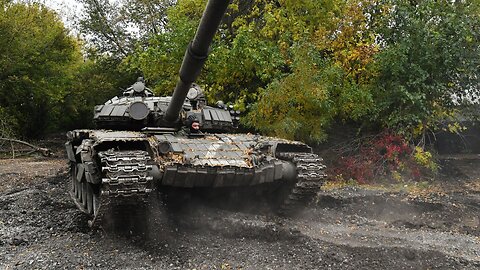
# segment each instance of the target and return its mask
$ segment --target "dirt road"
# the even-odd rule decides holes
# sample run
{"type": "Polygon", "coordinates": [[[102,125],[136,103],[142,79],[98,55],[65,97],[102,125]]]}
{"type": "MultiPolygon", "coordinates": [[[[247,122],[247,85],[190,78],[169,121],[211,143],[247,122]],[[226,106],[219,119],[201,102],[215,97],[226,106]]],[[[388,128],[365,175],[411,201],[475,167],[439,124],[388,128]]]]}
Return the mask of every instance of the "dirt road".
{"type": "Polygon", "coordinates": [[[479,226],[480,206],[480,161],[475,159],[467,161],[448,160],[445,164],[451,169],[444,183],[438,184],[434,192],[415,192],[407,188],[391,191],[349,187],[324,191],[316,202],[295,218],[278,217],[260,208],[240,211],[216,207],[206,202],[192,201],[188,206],[173,212],[168,210],[157,200],[153,199],[148,222],[139,232],[133,227],[106,226],[95,230],[88,229],[86,217],[77,210],[67,194],[66,163],[63,159],[36,159],[0,160],[0,268],[5,269],[168,269],[480,269],[480,230],[479,226]]]}

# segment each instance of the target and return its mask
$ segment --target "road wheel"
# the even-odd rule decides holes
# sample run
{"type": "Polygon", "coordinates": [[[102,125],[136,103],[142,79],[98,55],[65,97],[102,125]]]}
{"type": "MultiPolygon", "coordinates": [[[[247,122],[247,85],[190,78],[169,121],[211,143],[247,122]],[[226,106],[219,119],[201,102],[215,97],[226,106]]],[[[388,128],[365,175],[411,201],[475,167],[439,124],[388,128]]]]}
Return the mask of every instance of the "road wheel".
{"type": "Polygon", "coordinates": [[[87,203],[88,199],[87,194],[88,193],[87,188],[88,183],[84,180],[86,179],[82,179],[82,182],[80,183],[81,187],[81,203],[85,210],[86,208],[87,210],[87,203]]]}
{"type": "Polygon", "coordinates": [[[86,207],[88,214],[93,215],[94,213],[94,198],[93,189],[91,185],[91,183],[86,183],[86,189],[87,187],[86,194],[86,207]]]}

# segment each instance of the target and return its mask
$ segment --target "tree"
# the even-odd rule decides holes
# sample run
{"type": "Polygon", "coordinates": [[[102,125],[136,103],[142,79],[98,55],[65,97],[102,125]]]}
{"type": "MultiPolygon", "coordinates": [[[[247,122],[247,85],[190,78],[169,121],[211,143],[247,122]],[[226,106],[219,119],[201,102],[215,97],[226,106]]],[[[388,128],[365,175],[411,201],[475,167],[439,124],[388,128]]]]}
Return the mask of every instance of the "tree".
{"type": "MultiPolygon", "coordinates": [[[[216,36],[209,57],[198,82],[204,86],[210,101],[221,100],[235,104],[237,109],[247,110],[250,105],[250,113],[244,123],[265,133],[306,140],[317,140],[326,138],[325,129],[335,117],[360,119],[371,107],[372,100],[366,83],[372,76],[366,68],[375,54],[374,35],[369,32],[364,11],[371,1],[343,1],[323,0],[289,1],[253,0],[232,2],[216,36]],[[295,95],[299,100],[287,100],[295,95]],[[291,102],[300,104],[291,107],[291,102]]],[[[147,47],[138,49],[129,59],[128,64],[142,71],[154,84],[156,93],[170,94],[175,85],[183,54],[196,29],[206,1],[202,0],[180,1],[167,12],[168,22],[164,32],[152,37],[147,47]]]]}
{"type": "Polygon", "coordinates": [[[17,126],[17,133],[22,136],[35,137],[42,136],[46,131],[56,127],[58,117],[61,113],[61,109],[58,105],[63,99],[69,86],[69,82],[73,76],[75,67],[81,59],[77,41],[70,37],[57,15],[40,4],[24,4],[7,1],[0,1],[0,106],[3,113],[8,115],[17,126]]]}
{"type": "Polygon", "coordinates": [[[392,129],[405,134],[416,135],[428,129],[437,127],[442,120],[453,115],[459,108],[452,102],[453,97],[478,96],[480,54],[479,49],[480,20],[478,16],[478,3],[458,1],[352,1],[312,4],[305,1],[297,5],[288,1],[278,1],[279,5],[267,16],[273,16],[272,24],[263,23],[260,32],[265,31],[278,42],[288,44],[282,52],[287,52],[285,59],[291,59],[291,71],[283,72],[282,79],[275,79],[261,93],[246,122],[264,132],[285,137],[316,140],[325,138],[325,127],[336,120],[351,121],[376,127],[392,129]],[[321,95],[315,98],[310,93],[321,88],[321,95]],[[331,15],[326,22],[319,9],[331,15]],[[304,47],[295,44],[310,44],[304,47]]]}
{"type": "Polygon", "coordinates": [[[369,84],[374,75],[366,67],[372,62],[375,52],[374,37],[365,11],[372,5],[372,1],[301,1],[303,2],[280,1],[280,5],[267,15],[267,24],[260,24],[264,38],[274,39],[285,62],[280,78],[275,78],[264,90],[260,90],[259,98],[244,122],[268,134],[307,141],[316,142],[326,139],[326,129],[336,120],[353,120],[358,121],[368,114],[373,105],[369,84]]]}
{"type": "MultiPolygon", "coordinates": [[[[305,0],[301,1],[281,0],[238,0],[231,3],[212,45],[210,55],[198,81],[205,89],[210,103],[220,99],[248,112],[243,123],[266,134],[318,142],[326,138],[326,130],[333,122],[352,121],[365,126],[393,129],[412,134],[419,127],[434,127],[440,118],[451,115],[456,110],[452,101],[453,94],[459,97],[478,90],[479,34],[478,4],[473,2],[424,0],[420,1],[366,0],[305,0]]],[[[206,0],[184,0],[167,9],[162,30],[145,38],[122,63],[131,71],[141,70],[157,94],[170,94],[176,83],[181,60],[188,42],[192,39],[205,5],[206,0]]]]}
{"type": "Polygon", "coordinates": [[[121,60],[107,56],[90,53],[89,56],[76,71],[76,75],[71,83],[71,87],[61,103],[62,104],[63,112],[60,119],[61,129],[68,130],[82,128],[93,128],[93,109],[95,105],[101,104],[115,96],[121,95],[124,89],[134,82],[138,74],[132,73],[119,67],[121,60]]]}
{"type": "Polygon", "coordinates": [[[137,36],[142,37],[147,37],[153,34],[159,34],[164,30],[168,22],[166,13],[167,9],[173,5],[176,2],[172,0],[123,0],[120,12],[123,18],[127,19],[138,31],[137,36]]]}
{"type": "Polygon", "coordinates": [[[167,11],[168,23],[165,27],[164,31],[156,35],[152,35],[148,38],[146,46],[137,46],[136,51],[125,60],[125,65],[132,70],[141,70],[145,77],[156,94],[170,94],[174,88],[178,77],[178,73],[185,49],[194,34],[202,13],[204,6],[203,1],[182,1],[167,11]],[[180,10],[184,11],[184,13],[179,11],[180,10]]]}
{"type": "Polygon", "coordinates": [[[93,47],[97,52],[106,53],[112,57],[122,59],[130,55],[136,46],[141,46],[145,39],[151,35],[161,33],[166,25],[166,10],[173,4],[174,0],[123,0],[114,2],[107,0],[80,0],[84,7],[84,15],[79,21],[79,29],[85,36],[89,42],[88,45],[93,47]]]}
{"type": "Polygon", "coordinates": [[[372,87],[376,105],[375,114],[375,120],[392,129],[399,129],[410,134],[436,128],[443,118],[452,116],[459,107],[452,101],[456,98],[460,100],[468,95],[479,96],[480,74],[480,20],[478,14],[478,5],[471,1],[441,1],[425,0],[423,1],[386,1],[385,15],[381,17],[376,30],[379,34],[380,52],[376,55],[375,64],[371,66],[378,75],[372,87]]]}
{"type": "Polygon", "coordinates": [[[89,40],[92,46],[102,52],[107,52],[115,56],[122,58],[127,56],[134,48],[133,35],[127,31],[128,24],[127,21],[123,20],[118,8],[108,0],[82,0],[85,10],[86,17],[82,18],[80,22],[80,28],[89,40]]]}

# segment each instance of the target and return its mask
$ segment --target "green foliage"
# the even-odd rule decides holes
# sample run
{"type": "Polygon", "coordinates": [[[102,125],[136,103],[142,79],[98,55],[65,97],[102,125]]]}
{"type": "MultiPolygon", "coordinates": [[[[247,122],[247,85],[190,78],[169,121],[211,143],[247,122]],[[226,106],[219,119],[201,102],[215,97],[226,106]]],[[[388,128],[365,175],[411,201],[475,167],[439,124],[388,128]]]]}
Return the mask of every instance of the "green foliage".
{"type": "MultiPolygon", "coordinates": [[[[278,57],[283,60],[284,65],[279,79],[270,76],[271,82],[253,107],[245,121],[246,124],[269,134],[294,139],[298,139],[314,142],[326,139],[326,129],[335,119],[350,120],[359,120],[370,112],[373,103],[368,83],[372,76],[365,66],[373,60],[374,47],[369,43],[372,38],[364,21],[363,9],[356,5],[355,1],[308,1],[296,2],[284,1],[281,7],[272,9],[267,16],[275,19],[269,19],[260,33],[264,33],[263,38],[277,39],[276,46],[281,53],[278,57]]],[[[368,1],[363,2],[367,7],[368,1]]]]}
{"type": "Polygon", "coordinates": [[[279,46],[287,63],[291,63],[283,73],[286,79],[272,80],[253,108],[246,123],[262,131],[290,138],[311,139],[321,139],[325,137],[324,130],[333,120],[356,121],[365,124],[395,129],[405,134],[415,135],[413,131],[437,128],[442,119],[451,118],[456,109],[452,97],[456,96],[458,101],[467,96],[478,96],[480,52],[478,5],[472,2],[458,2],[426,0],[417,2],[407,1],[366,1],[356,0],[335,2],[334,4],[322,3],[322,8],[304,1],[300,6],[284,1],[265,18],[265,38],[271,37],[287,47],[279,46]],[[291,104],[290,98],[297,96],[307,97],[310,90],[314,89],[322,84],[326,94],[320,98],[309,96],[315,100],[310,103],[322,103],[330,106],[294,106],[289,109],[282,108],[282,104],[291,104]],[[312,63],[305,63],[309,68],[295,68],[295,61],[300,57],[308,58],[312,63]],[[308,46],[294,46],[299,42],[316,46],[307,54],[296,48],[308,46]],[[317,114],[321,114],[313,129],[313,120],[317,114]],[[270,16],[274,17],[272,25],[268,24],[270,16]],[[281,110],[290,110],[289,116],[281,110]]]}
{"type": "Polygon", "coordinates": [[[59,120],[61,124],[60,128],[64,130],[69,130],[77,128],[92,128],[93,109],[95,105],[101,104],[113,97],[120,95],[126,86],[130,85],[136,78],[137,74],[124,70],[121,65],[121,61],[117,58],[90,54],[90,58],[84,61],[76,71],[76,76],[71,82],[71,86],[68,93],[61,103],[63,112],[59,120]]]}
{"type": "Polygon", "coordinates": [[[77,42],[69,36],[61,21],[53,12],[38,4],[19,4],[2,1],[0,7],[0,51],[0,105],[4,114],[17,124],[18,130],[14,130],[21,136],[37,137],[49,130],[55,129],[58,123],[56,120],[61,113],[60,103],[66,94],[70,81],[73,77],[75,67],[80,58],[77,42]]]}
{"type": "Polygon", "coordinates": [[[326,126],[330,123],[336,111],[333,107],[331,95],[335,92],[337,87],[330,82],[340,80],[341,76],[341,70],[332,66],[330,62],[322,62],[321,58],[316,57],[310,54],[312,52],[302,47],[304,54],[295,59],[292,65],[292,73],[284,77],[269,84],[268,87],[261,92],[257,103],[253,105],[248,116],[244,119],[244,123],[250,126],[256,127],[262,132],[271,135],[279,136],[291,139],[300,139],[306,141],[316,141],[323,140],[326,136],[324,131],[326,126]]]}
{"type": "Polygon", "coordinates": [[[380,20],[377,29],[380,35],[382,48],[377,55],[373,67],[378,76],[373,86],[373,93],[376,104],[376,120],[389,128],[397,128],[407,133],[411,133],[416,126],[422,125],[423,129],[436,128],[442,117],[450,115],[455,106],[451,99],[455,95],[459,100],[470,92],[478,96],[478,91],[480,56],[479,46],[480,38],[480,22],[478,14],[474,14],[475,6],[470,1],[460,2],[424,0],[414,4],[410,1],[387,1],[388,10],[380,20]]]}
{"type": "Polygon", "coordinates": [[[125,65],[133,70],[141,70],[156,94],[171,94],[174,88],[178,78],[178,73],[186,47],[194,35],[197,26],[201,17],[204,7],[202,2],[185,2],[180,2],[173,8],[168,11],[169,21],[167,27],[167,31],[151,37],[148,41],[148,45],[146,48],[139,46],[136,52],[125,60],[125,65]]]}
{"type": "MultiPolygon", "coordinates": [[[[355,68],[365,66],[372,54],[359,49],[355,56],[345,59],[332,57],[332,43],[336,40],[334,36],[340,26],[342,9],[351,4],[343,1],[278,1],[259,0],[246,3],[242,1],[233,1],[214,41],[211,53],[201,76],[198,82],[205,87],[209,101],[223,100],[234,104],[238,109],[251,111],[244,123],[261,131],[285,137],[317,141],[326,138],[325,129],[336,116],[358,119],[368,112],[371,104],[371,98],[367,87],[361,85],[360,80],[368,80],[365,71],[351,71],[355,68]],[[342,66],[355,61],[361,62],[347,70],[342,66]]],[[[140,48],[128,60],[128,65],[143,71],[146,77],[155,84],[154,88],[156,93],[169,94],[175,85],[184,50],[191,39],[197,26],[206,1],[200,0],[180,1],[168,11],[167,31],[151,38],[148,48],[140,48]]],[[[351,44],[350,40],[362,42],[366,37],[357,38],[358,28],[366,29],[366,25],[356,25],[349,28],[350,32],[344,35],[345,43],[335,42],[334,54],[342,55],[341,51],[361,47],[351,44]]],[[[348,10],[357,21],[361,9],[348,10]]],[[[361,42],[362,48],[368,47],[361,42]]]]}
{"type": "Polygon", "coordinates": [[[319,24],[329,22],[321,19],[328,13],[318,7],[323,6],[333,8],[332,1],[283,1],[279,2],[259,0],[252,2],[245,13],[245,4],[240,1],[234,1],[229,12],[229,18],[234,20],[230,24],[226,23],[222,32],[227,37],[218,42],[207,65],[208,75],[206,81],[209,87],[209,98],[214,99],[221,99],[233,103],[239,108],[244,110],[248,104],[254,103],[258,98],[259,90],[268,87],[270,83],[278,83],[284,76],[288,76],[294,68],[298,72],[305,70],[294,66],[294,61],[299,58],[300,53],[308,57],[304,52],[298,52],[304,43],[308,44],[314,28],[319,24]],[[308,9],[315,10],[315,13],[308,13],[304,11],[308,9]]]}
{"type": "Polygon", "coordinates": [[[151,34],[157,34],[163,31],[167,23],[166,10],[176,2],[173,0],[122,0],[120,6],[121,19],[126,20],[130,26],[134,25],[138,30],[140,39],[143,36],[148,36],[151,34]]]}
{"type": "Polygon", "coordinates": [[[208,86],[208,95],[211,100],[223,100],[234,103],[240,109],[245,110],[247,104],[255,102],[259,88],[265,87],[275,78],[279,78],[281,74],[280,70],[285,66],[284,60],[281,56],[281,52],[274,42],[258,38],[256,31],[247,26],[242,26],[237,30],[236,35],[230,44],[224,41],[218,42],[208,61],[206,69],[208,71],[203,78],[208,86]]]}
{"type": "Polygon", "coordinates": [[[436,163],[435,162],[432,155],[429,151],[425,151],[422,147],[416,146],[413,151],[413,155],[415,162],[425,168],[430,170],[434,172],[437,172],[438,168],[438,164],[436,163]]]}
{"type": "MultiPolygon", "coordinates": [[[[197,82],[204,87],[210,103],[222,100],[248,113],[242,122],[252,128],[267,134],[312,142],[326,140],[326,129],[335,121],[352,121],[358,124],[395,130],[405,135],[422,134],[428,129],[436,128],[442,119],[452,118],[457,111],[452,96],[461,102],[478,94],[480,57],[480,7],[478,1],[336,0],[255,0],[247,1],[233,0],[212,45],[210,55],[197,82]]],[[[39,136],[46,131],[91,126],[92,107],[120,93],[119,88],[127,86],[142,74],[156,94],[170,94],[176,84],[183,55],[194,34],[207,0],[120,0],[116,6],[105,0],[82,0],[86,11],[79,25],[81,32],[88,37],[88,43],[84,44],[84,61],[82,61],[78,42],[71,38],[55,14],[39,4],[23,4],[0,0],[0,116],[10,120],[20,136],[39,136]]]]}
{"type": "Polygon", "coordinates": [[[119,19],[121,16],[120,11],[115,4],[107,0],[80,0],[85,9],[85,17],[80,20],[79,25],[83,33],[85,33],[92,43],[91,43],[98,51],[110,53],[120,58],[125,57],[130,53],[133,47],[133,36],[126,30],[128,26],[127,21],[119,19]]]}
{"type": "Polygon", "coordinates": [[[175,2],[172,0],[119,0],[114,2],[107,0],[79,0],[83,4],[84,12],[79,21],[78,27],[85,36],[89,42],[88,46],[93,47],[96,51],[107,54],[111,57],[117,58],[121,60],[129,56],[137,45],[143,46],[147,39],[153,34],[163,33],[166,23],[166,10],[175,2]]]}

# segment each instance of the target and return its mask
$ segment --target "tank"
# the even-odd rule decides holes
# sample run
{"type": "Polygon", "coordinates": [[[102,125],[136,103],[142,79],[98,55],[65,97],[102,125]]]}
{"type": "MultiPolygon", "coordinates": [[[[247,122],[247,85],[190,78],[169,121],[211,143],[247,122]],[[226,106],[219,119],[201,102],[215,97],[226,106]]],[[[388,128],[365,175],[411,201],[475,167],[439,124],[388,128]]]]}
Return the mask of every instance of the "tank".
{"type": "Polygon", "coordinates": [[[158,192],[165,193],[170,190],[227,190],[231,192],[247,188],[252,193],[258,193],[260,197],[269,199],[282,214],[292,214],[311,201],[319,190],[325,177],[322,159],[312,152],[311,147],[301,142],[250,134],[235,133],[239,118],[239,113],[219,102],[214,106],[208,106],[201,87],[194,83],[207,57],[210,45],[229,3],[229,0],[209,0],[194,38],[187,48],[179,73],[179,78],[172,96],[156,97],[140,78],[119,97],[115,97],[94,108],[94,122],[97,129],[72,130],[67,133],[66,150],[70,166],[70,194],[79,209],[90,216],[89,224],[93,225],[115,207],[129,209],[132,213],[149,202],[149,197],[158,192]]]}

